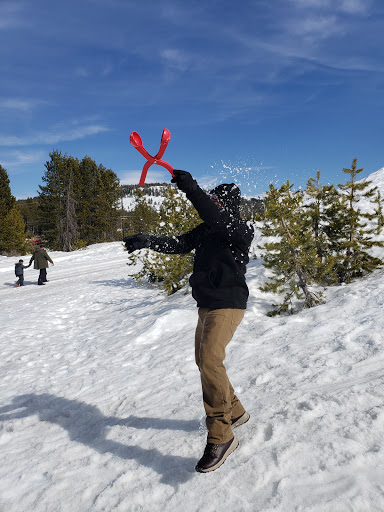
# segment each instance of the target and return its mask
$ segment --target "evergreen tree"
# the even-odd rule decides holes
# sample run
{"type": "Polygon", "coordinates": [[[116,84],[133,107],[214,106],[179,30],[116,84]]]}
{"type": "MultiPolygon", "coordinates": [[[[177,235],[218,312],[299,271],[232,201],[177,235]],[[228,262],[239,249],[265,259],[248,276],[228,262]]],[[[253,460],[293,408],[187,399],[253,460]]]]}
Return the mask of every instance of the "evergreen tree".
{"type": "Polygon", "coordinates": [[[240,212],[241,216],[244,220],[254,222],[263,218],[264,212],[264,204],[263,200],[255,198],[247,199],[242,197],[240,204],[240,212]]]}
{"type": "Polygon", "coordinates": [[[21,214],[16,205],[16,200],[11,192],[10,183],[7,171],[0,165],[0,253],[13,253],[26,254],[25,225],[21,214]]]}
{"type": "Polygon", "coordinates": [[[334,270],[336,260],[332,248],[331,242],[327,233],[327,230],[330,226],[335,206],[338,201],[338,194],[333,185],[321,185],[320,180],[321,172],[318,170],[315,178],[310,178],[307,183],[305,193],[308,198],[304,205],[304,212],[307,218],[308,224],[312,231],[316,248],[316,253],[321,263],[317,268],[316,281],[326,284],[331,284],[337,281],[336,274],[334,270]]]}
{"type": "Polygon", "coordinates": [[[98,228],[98,241],[112,241],[117,239],[117,231],[119,219],[119,213],[118,209],[120,197],[120,183],[115,173],[109,169],[107,169],[101,164],[99,164],[97,169],[95,189],[97,208],[95,215],[95,223],[98,228]]]}
{"type": "Polygon", "coordinates": [[[371,182],[367,181],[357,181],[357,177],[364,169],[357,169],[357,159],[354,158],[350,169],[345,168],[342,170],[350,176],[349,180],[344,184],[340,184],[339,188],[341,192],[341,222],[338,218],[338,224],[342,226],[344,237],[340,244],[340,252],[341,258],[337,265],[337,271],[340,282],[350,282],[353,277],[360,277],[367,273],[372,271],[383,263],[380,259],[371,255],[368,250],[375,246],[384,247],[384,242],[373,240],[371,236],[376,229],[368,227],[365,219],[371,220],[373,216],[368,213],[362,213],[358,205],[361,198],[369,199],[373,197],[376,191],[376,187],[370,188],[371,182]]]}
{"type": "Polygon", "coordinates": [[[304,299],[302,307],[308,308],[323,302],[320,293],[317,294],[309,288],[321,274],[321,260],[317,254],[315,241],[302,205],[304,195],[300,192],[292,192],[292,186],[288,181],[278,190],[271,184],[265,199],[265,207],[264,222],[261,232],[264,237],[277,237],[277,241],[265,242],[263,249],[267,252],[263,253],[264,266],[271,269],[275,276],[260,289],[266,292],[285,293],[284,301],[280,304],[276,305],[277,309],[269,313],[270,316],[284,312],[292,313],[294,309],[293,298],[304,299]]]}
{"type": "Polygon", "coordinates": [[[79,229],[79,235],[80,239],[85,244],[98,242],[99,233],[96,219],[97,213],[97,203],[96,199],[97,189],[97,178],[98,170],[96,162],[86,155],[79,163],[79,171],[74,185],[75,195],[77,202],[76,209],[77,221],[79,229]]]}
{"type": "Polygon", "coordinates": [[[40,227],[51,248],[61,250],[69,250],[68,247],[74,248],[97,242],[108,241],[117,239],[118,218],[119,214],[117,206],[120,195],[120,188],[119,181],[115,173],[101,165],[97,165],[89,156],[84,157],[81,162],[76,158],[62,154],[56,150],[50,153],[50,160],[45,163],[46,170],[43,180],[46,184],[40,187],[39,197],[40,227]]]}
{"type": "Polygon", "coordinates": [[[16,203],[16,198],[11,194],[10,182],[7,171],[0,165],[0,219],[3,219],[9,213],[11,209],[15,207],[16,203]]]}
{"type": "Polygon", "coordinates": [[[375,198],[370,201],[375,205],[373,217],[377,219],[377,224],[376,231],[375,229],[376,234],[380,234],[384,225],[384,216],[382,202],[381,194],[379,190],[378,189],[375,198]]]}
{"type": "MultiPolygon", "coordinates": [[[[193,268],[193,254],[163,254],[148,250],[144,250],[139,253],[130,255],[129,260],[130,265],[140,262],[143,268],[138,272],[131,275],[139,282],[146,280],[153,283],[160,283],[160,285],[170,295],[174,293],[186,285],[193,268]]],[[[169,186],[164,194],[165,199],[160,209],[158,224],[156,226],[153,233],[157,236],[177,236],[189,231],[199,224],[201,220],[196,211],[189,202],[174,187],[169,186]]]]}
{"type": "Polygon", "coordinates": [[[129,221],[129,226],[127,230],[127,235],[131,235],[139,233],[154,233],[155,228],[159,222],[159,216],[155,209],[149,205],[143,190],[139,187],[134,191],[135,201],[135,205],[132,211],[128,212],[127,216],[129,221]]]}
{"type": "Polygon", "coordinates": [[[119,181],[115,173],[102,165],[98,165],[89,156],[85,156],[80,162],[79,167],[78,179],[75,186],[75,194],[77,205],[76,209],[78,226],[79,226],[80,238],[88,243],[94,243],[115,240],[117,236],[118,221],[119,219],[118,202],[120,198],[120,186],[119,181]]]}
{"type": "Polygon", "coordinates": [[[17,200],[17,205],[23,217],[25,224],[27,237],[32,237],[36,235],[39,231],[39,217],[38,202],[36,198],[29,197],[25,200],[17,200]]]}
{"type": "Polygon", "coordinates": [[[0,233],[0,251],[11,254],[26,254],[27,250],[27,246],[25,232],[25,225],[21,214],[17,207],[13,207],[1,222],[0,233]]]}
{"type": "Polygon", "coordinates": [[[50,160],[45,163],[46,172],[42,178],[46,185],[39,185],[40,188],[38,201],[39,205],[39,225],[44,237],[52,249],[61,250],[63,238],[61,233],[66,215],[66,202],[68,186],[71,174],[75,176],[75,170],[78,165],[77,159],[63,155],[57,150],[50,153],[50,160]]]}
{"type": "Polygon", "coordinates": [[[73,185],[73,172],[70,172],[69,182],[67,187],[64,208],[64,212],[65,216],[61,220],[61,240],[62,250],[67,252],[72,251],[75,244],[78,238],[78,229],[76,217],[76,213],[75,208],[76,202],[74,198],[73,185]]]}

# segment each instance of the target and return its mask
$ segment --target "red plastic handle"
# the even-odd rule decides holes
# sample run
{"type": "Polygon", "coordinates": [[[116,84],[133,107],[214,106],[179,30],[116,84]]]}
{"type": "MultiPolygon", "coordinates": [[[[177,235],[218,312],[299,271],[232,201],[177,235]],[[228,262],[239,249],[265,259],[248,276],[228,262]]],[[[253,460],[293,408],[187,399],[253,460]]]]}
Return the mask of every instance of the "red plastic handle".
{"type": "Polygon", "coordinates": [[[142,147],[142,140],[140,136],[137,132],[133,131],[130,136],[130,142],[135,148],[140,147],[142,147]]]}
{"type": "Polygon", "coordinates": [[[168,129],[164,128],[161,139],[160,146],[158,153],[153,157],[147,152],[143,146],[142,140],[140,136],[137,132],[133,131],[130,135],[130,142],[132,146],[136,149],[145,157],[147,161],[144,165],[140,179],[139,186],[143,186],[145,182],[146,177],[149,167],[154,164],[161,166],[167,169],[171,174],[174,178],[173,169],[174,169],[168,162],[161,160],[170,139],[171,135],[168,129]]]}

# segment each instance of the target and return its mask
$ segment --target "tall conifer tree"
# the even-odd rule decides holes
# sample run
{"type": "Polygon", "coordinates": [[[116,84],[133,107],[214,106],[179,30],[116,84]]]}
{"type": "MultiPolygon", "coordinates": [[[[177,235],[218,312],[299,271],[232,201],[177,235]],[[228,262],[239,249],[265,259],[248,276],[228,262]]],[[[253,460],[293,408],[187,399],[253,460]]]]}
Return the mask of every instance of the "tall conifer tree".
{"type": "Polygon", "coordinates": [[[16,198],[11,194],[10,182],[7,171],[0,165],[0,253],[14,253],[25,254],[26,249],[25,234],[25,225],[21,214],[16,205],[16,198]]]}
{"type": "Polygon", "coordinates": [[[118,209],[120,196],[120,183],[115,173],[111,170],[107,169],[101,164],[98,164],[95,185],[95,190],[97,209],[95,212],[95,223],[98,227],[99,241],[111,241],[116,239],[118,225],[119,215],[118,209]]]}
{"type": "Polygon", "coordinates": [[[38,199],[39,205],[39,224],[43,235],[51,249],[62,250],[62,236],[61,232],[66,214],[66,201],[68,185],[73,166],[76,165],[76,160],[66,155],[62,155],[60,151],[55,150],[49,154],[50,160],[46,162],[45,166],[46,170],[42,178],[45,185],[39,185],[40,190],[38,199]]]}
{"type": "Polygon", "coordinates": [[[321,172],[318,170],[315,178],[309,178],[305,192],[307,199],[304,204],[304,212],[307,217],[309,225],[312,231],[316,248],[316,252],[319,259],[316,272],[312,274],[317,282],[327,284],[331,284],[338,280],[334,271],[335,263],[335,257],[332,250],[331,243],[327,233],[327,229],[330,223],[330,218],[335,204],[338,200],[338,194],[333,185],[321,185],[320,180],[321,172]]]}
{"type": "Polygon", "coordinates": [[[323,302],[320,294],[316,294],[310,287],[314,282],[321,266],[321,261],[317,254],[315,241],[302,207],[303,197],[302,192],[292,192],[292,186],[288,181],[277,190],[272,183],[265,199],[265,206],[264,223],[261,231],[264,237],[277,237],[276,241],[266,242],[263,247],[266,252],[263,254],[264,266],[271,269],[274,274],[270,281],[260,288],[264,292],[285,293],[284,302],[278,305],[276,310],[270,312],[269,316],[283,312],[294,312],[293,298],[303,299],[302,308],[308,308],[323,302]]]}
{"type": "Polygon", "coordinates": [[[9,212],[16,204],[16,198],[12,195],[10,186],[10,182],[7,171],[0,165],[0,219],[5,217],[9,212]]]}
{"type": "Polygon", "coordinates": [[[62,154],[56,150],[50,154],[50,160],[46,164],[46,170],[43,180],[46,184],[40,187],[39,198],[40,224],[44,237],[49,241],[50,248],[68,250],[68,246],[72,248],[94,243],[113,240],[117,238],[118,216],[117,203],[120,196],[120,188],[119,181],[115,173],[101,165],[97,165],[89,156],[84,157],[81,162],[76,158],[62,154]]]}
{"type": "Polygon", "coordinates": [[[371,255],[368,251],[375,246],[383,247],[384,243],[380,241],[372,239],[372,235],[375,231],[375,229],[367,225],[367,220],[372,220],[372,215],[368,213],[363,213],[358,206],[359,201],[363,198],[370,199],[375,195],[376,187],[370,187],[371,182],[367,181],[358,181],[357,178],[364,168],[357,169],[357,159],[353,158],[351,169],[344,168],[343,171],[349,175],[349,180],[344,184],[340,184],[339,188],[341,192],[342,216],[341,222],[344,235],[344,239],[340,246],[341,258],[337,265],[337,271],[341,282],[348,282],[355,277],[360,277],[366,273],[373,271],[374,269],[383,264],[382,260],[371,255]]]}
{"type": "Polygon", "coordinates": [[[71,171],[67,188],[66,193],[64,204],[64,215],[61,219],[61,236],[62,250],[67,252],[72,251],[78,239],[78,228],[75,209],[76,203],[74,198],[73,183],[73,172],[71,171]]]}
{"type": "Polygon", "coordinates": [[[27,250],[27,246],[25,232],[25,224],[22,216],[17,207],[13,207],[1,222],[0,231],[0,251],[12,254],[26,254],[27,250]]]}
{"type": "Polygon", "coordinates": [[[31,237],[37,234],[39,230],[39,219],[38,202],[33,198],[30,197],[25,200],[18,200],[17,203],[19,209],[23,217],[25,224],[27,237],[31,237]]]}

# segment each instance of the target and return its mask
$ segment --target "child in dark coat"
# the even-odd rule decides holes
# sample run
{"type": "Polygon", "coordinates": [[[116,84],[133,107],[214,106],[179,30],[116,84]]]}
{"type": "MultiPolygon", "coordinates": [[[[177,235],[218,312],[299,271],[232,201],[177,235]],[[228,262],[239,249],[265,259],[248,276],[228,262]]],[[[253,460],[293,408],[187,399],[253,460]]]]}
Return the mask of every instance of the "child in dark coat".
{"type": "Polygon", "coordinates": [[[25,285],[24,284],[24,269],[28,268],[30,267],[30,263],[28,266],[24,266],[23,264],[23,260],[21,258],[18,263],[15,264],[15,276],[19,278],[17,282],[15,284],[17,287],[25,285]]]}

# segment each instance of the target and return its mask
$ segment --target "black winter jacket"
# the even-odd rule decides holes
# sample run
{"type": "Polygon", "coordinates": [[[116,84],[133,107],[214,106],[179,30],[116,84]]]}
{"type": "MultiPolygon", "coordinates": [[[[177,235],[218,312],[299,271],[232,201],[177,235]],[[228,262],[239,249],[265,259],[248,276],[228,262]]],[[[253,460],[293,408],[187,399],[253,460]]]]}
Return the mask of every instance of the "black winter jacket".
{"type": "Polygon", "coordinates": [[[240,218],[239,208],[240,202],[240,192],[235,184],[221,185],[212,191],[224,204],[224,209],[219,208],[200,187],[187,196],[194,206],[204,222],[185,234],[175,237],[149,237],[149,248],[162,253],[187,253],[195,249],[194,267],[190,280],[193,295],[198,307],[214,309],[230,308],[245,309],[249,293],[245,279],[246,265],[249,261],[248,252],[253,236],[253,228],[240,218]]]}

